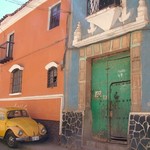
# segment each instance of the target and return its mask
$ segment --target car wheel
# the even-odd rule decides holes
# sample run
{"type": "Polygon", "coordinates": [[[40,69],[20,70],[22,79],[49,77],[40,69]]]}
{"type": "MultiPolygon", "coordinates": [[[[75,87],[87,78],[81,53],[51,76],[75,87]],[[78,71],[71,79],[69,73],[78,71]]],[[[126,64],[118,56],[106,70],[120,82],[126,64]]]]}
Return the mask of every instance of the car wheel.
{"type": "Polygon", "coordinates": [[[18,147],[17,146],[17,144],[16,137],[12,131],[9,131],[6,136],[6,139],[5,139],[8,146],[12,148],[18,147]]]}

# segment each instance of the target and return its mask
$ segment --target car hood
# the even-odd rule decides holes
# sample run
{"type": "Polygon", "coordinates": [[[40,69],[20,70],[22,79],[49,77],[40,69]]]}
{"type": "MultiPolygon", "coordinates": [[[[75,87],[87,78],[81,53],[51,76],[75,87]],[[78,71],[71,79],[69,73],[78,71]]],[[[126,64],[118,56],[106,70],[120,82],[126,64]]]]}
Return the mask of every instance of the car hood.
{"type": "Polygon", "coordinates": [[[14,118],[9,120],[7,124],[7,126],[17,126],[23,130],[26,134],[28,136],[34,136],[38,135],[39,132],[37,131],[39,130],[37,122],[30,118],[24,117],[20,117],[18,118],[14,118]]]}

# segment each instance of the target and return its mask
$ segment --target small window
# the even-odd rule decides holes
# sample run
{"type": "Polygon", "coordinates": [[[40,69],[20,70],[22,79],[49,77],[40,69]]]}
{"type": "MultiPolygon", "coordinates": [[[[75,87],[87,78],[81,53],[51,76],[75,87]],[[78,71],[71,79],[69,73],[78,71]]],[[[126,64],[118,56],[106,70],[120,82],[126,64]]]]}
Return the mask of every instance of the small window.
{"type": "Polygon", "coordinates": [[[47,80],[48,84],[47,82],[47,87],[56,87],[57,85],[57,68],[55,67],[50,67],[52,68],[48,69],[48,82],[47,80]]]}
{"type": "Polygon", "coordinates": [[[12,87],[11,92],[12,93],[20,93],[21,92],[22,82],[22,70],[16,69],[12,71],[12,80],[11,78],[12,82],[11,89],[12,87]]]}
{"type": "Polygon", "coordinates": [[[51,29],[57,26],[59,26],[60,20],[60,3],[56,5],[50,9],[50,20],[49,18],[50,22],[49,25],[49,29],[51,29]]]}

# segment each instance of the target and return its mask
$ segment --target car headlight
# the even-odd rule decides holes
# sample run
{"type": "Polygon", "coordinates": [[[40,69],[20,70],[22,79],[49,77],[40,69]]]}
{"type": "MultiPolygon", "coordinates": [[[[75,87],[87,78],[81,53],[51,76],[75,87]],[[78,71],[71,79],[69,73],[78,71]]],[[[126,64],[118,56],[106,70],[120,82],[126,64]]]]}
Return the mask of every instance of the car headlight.
{"type": "Polygon", "coordinates": [[[47,131],[46,130],[44,126],[41,131],[41,132],[43,135],[46,134],[47,131]]]}
{"type": "Polygon", "coordinates": [[[23,131],[21,130],[19,130],[18,135],[18,136],[22,136],[23,135],[23,131]]]}

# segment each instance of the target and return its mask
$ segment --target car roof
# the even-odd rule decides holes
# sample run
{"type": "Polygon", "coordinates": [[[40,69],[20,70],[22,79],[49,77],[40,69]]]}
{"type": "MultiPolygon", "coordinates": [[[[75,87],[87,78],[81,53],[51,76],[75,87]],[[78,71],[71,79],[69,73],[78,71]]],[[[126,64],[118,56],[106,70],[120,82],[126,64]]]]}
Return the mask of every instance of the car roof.
{"type": "Polygon", "coordinates": [[[25,110],[23,108],[15,107],[2,107],[1,109],[0,107],[0,112],[7,112],[13,110],[25,110]]]}

